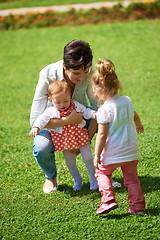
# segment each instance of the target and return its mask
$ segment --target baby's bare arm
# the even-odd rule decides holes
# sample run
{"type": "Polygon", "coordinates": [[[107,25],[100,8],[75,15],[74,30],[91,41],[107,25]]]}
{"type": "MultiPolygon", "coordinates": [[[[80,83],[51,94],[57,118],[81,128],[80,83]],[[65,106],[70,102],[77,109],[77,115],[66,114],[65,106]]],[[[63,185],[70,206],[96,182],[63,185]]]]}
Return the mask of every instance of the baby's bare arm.
{"type": "Polygon", "coordinates": [[[143,133],[144,132],[144,128],[142,123],[140,117],[137,112],[134,111],[134,122],[136,126],[136,129],[137,133],[143,133]]]}

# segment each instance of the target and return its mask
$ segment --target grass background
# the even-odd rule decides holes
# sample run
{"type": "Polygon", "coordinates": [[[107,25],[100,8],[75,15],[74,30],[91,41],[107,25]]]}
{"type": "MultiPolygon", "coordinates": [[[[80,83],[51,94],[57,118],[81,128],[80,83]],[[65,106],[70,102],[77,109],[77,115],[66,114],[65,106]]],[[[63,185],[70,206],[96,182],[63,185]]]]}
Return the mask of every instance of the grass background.
{"type": "MultiPolygon", "coordinates": [[[[76,26],[10,31],[0,32],[1,51],[0,66],[0,104],[1,108],[0,127],[0,152],[1,206],[2,211],[1,218],[1,240],[24,240],[31,239],[35,240],[52,239],[82,240],[106,239],[110,240],[115,239],[132,240],[149,239],[156,240],[160,239],[159,232],[159,204],[160,196],[159,185],[160,181],[159,170],[159,145],[160,139],[159,135],[160,127],[159,123],[160,115],[159,107],[160,99],[159,91],[160,87],[159,62],[160,48],[160,20],[150,21],[141,21],[93,25],[76,26]],[[130,96],[134,103],[136,111],[140,114],[145,127],[145,134],[138,136],[142,159],[139,164],[139,175],[146,200],[146,210],[144,216],[132,216],[127,213],[128,209],[127,191],[125,187],[115,190],[119,208],[107,215],[96,216],[95,211],[99,207],[100,199],[99,192],[89,191],[88,175],[80,155],[77,160],[84,181],[82,191],[76,193],[72,189],[73,181],[67,170],[61,153],[56,154],[59,190],[53,194],[47,195],[43,194],[42,189],[44,178],[43,174],[32,156],[32,139],[27,136],[30,129],[29,122],[29,112],[35,88],[38,78],[38,72],[46,65],[62,58],[63,46],[73,39],[81,39],[89,42],[93,50],[94,58],[93,65],[100,58],[110,58],[115,64],[117,73],[124,87],[123,94],[130,96]]],[[[113,175],[115,180],[123,183],[121,172],[117,169],[113,175]]],[[[95,137],[91,146],[93,152],[95,137]]]]}
{"type": "MultiPolygon", "coordinates": [[[[79,4],[97,2],[102,2],[99,0],[68,0],[39,0],[29,0],[25,1],[16,0],[18,1],[4,2],[0,2],[0,9],[15,8],[31,7],[40,6],[45,6],[60,5],[75,4],[79,4]]],[[[121,2],[121,0],[117,0],[115,1],[121,2]]],[[[114,0],[109,0],[112,1],[114,0]]]]}

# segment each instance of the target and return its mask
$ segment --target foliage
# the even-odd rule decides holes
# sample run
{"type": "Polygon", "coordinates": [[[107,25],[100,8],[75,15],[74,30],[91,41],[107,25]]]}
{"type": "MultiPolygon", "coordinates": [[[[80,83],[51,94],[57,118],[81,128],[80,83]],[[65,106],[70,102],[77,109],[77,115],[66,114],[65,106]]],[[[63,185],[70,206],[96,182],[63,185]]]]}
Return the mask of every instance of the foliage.
{"type": "Polygon", "coordinates": [[[75,25],[92,24],[96,24],[105,22],[105,23],[117,21],[135,20],[144,19],[154,19],[160,17],[160,0],[157,0],[153,2],[139,3],[132,3],[127,7],[123,7],[120,3],[111,8],[105,8],[85,10],[81,10],[77,11],[72,9],[68,12],[61,13],[50,11],[44,12],[46,13],[41,13],[37,12],[36,14],[29,13],[25,15],[18,15],[0,16],[0,30],[12,29],[29,28],[36,27],[40,28],[41,27],[51,27],[67,25],[75,25]]]}

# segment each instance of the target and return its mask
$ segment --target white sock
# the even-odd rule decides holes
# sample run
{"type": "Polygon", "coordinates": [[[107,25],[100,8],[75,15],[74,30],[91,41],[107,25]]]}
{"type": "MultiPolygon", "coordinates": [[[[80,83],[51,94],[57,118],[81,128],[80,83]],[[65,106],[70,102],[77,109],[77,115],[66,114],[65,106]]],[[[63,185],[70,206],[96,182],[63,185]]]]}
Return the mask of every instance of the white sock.
{"type": "Polygon", "coordinates": [[[98,189],[98,185],[97,180],[95,176],[95,168],[94,168],[92,155],[91,154],[90,146],[89,142],[86,146],[82,146],[80,147],[80,151],[82,155],[83,160],[85,163],[87,170],[89,174],[90,182],[90,190],[96,190],[98,189]]]}
{"type": "Polygon", "coordinates": [[[73,190],[81,190],[82,186],[82,178],[76,165],[76,153],[72,153],[71,151],[67,150],[63,152],[64,157],[66,162],[66,164],[70,173],[74,179],[74,185],[73,190]]]}

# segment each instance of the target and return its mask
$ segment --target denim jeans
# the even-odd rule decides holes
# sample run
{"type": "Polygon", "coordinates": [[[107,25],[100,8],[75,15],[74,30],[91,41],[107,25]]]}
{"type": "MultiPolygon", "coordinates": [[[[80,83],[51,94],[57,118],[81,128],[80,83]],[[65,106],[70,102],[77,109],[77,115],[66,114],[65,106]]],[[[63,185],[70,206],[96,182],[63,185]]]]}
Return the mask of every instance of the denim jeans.
{"type": "Polygon", "coordinates": [[[54,150],[55,152],[54,146],[52,141],[51,136],[49,131],[44,129],[45,130],[41,130],[39,135],[38,135],[34,138],[33,153],[36,160],[39,165],[44,173],[46,178],[49,180],[51,180],[55,179],[57,175],[57,171],[55,161],[55,155],[54,150]]]}

